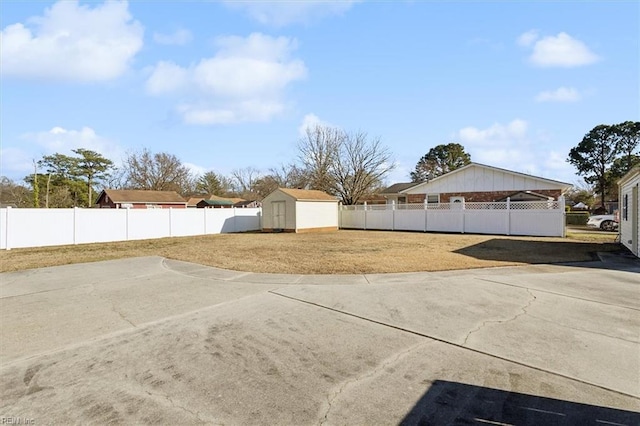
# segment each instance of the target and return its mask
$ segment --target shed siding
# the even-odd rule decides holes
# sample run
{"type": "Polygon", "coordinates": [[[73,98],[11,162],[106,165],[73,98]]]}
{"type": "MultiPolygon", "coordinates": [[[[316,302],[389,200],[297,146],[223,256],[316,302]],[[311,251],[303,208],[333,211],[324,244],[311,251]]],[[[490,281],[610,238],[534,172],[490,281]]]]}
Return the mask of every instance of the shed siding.
{"type": "Polygon", "coordinates": [[[333,228],[337,229],[338,225],[338,206],[337,202],[319,202],[297,201],[296,206],[296,220],[297,224],[296,228],[299,230],[313,228],[333,228]]]}

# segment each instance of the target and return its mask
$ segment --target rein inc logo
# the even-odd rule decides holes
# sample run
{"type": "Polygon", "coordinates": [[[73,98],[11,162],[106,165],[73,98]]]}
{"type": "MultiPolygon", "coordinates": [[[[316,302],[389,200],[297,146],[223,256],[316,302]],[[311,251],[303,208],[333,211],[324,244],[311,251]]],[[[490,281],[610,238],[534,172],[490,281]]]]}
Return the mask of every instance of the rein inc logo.
{"type": "Polygon", "coordinates": [[[10,416],[3,416],[1,417],[0,418],[0,425],[35,425],[35,419],[26,417],[10,416]]]}

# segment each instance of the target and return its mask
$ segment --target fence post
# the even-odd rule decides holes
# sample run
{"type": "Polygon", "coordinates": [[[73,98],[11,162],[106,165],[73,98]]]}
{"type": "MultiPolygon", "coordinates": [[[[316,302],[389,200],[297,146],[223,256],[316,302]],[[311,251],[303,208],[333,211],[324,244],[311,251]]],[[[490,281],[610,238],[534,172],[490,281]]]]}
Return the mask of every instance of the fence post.
{"type": "Polygon", "coordinates": [[[510,197],[507,197],[506,203],[507,221],[507,235],[510,235],[511,233],[511,220],[510,201],[510,197]]]}
{"type": "Polygon", "coordinates": [[[558,208],[560,209],[561,219],[561,234],[562,238],[566,238],[566,217],[565,202],[565,198],[562,194],[558,199],[558,208]]]}
{"type": "Polygon", "coordinates": [[[364,230],[368,229],[367,228],[367,202],[365,201],[363,206],[364,218],[364,230]]]}
{"type": "Polygon", "coordinates": [[[74,206],[73,209],[73,244],[76,245],[77,243],[77,215],[78,207],[74,206]]]}
{"type": "Polygon", "coordinates": [[[5,228],[5,248],[8,252],[11,248],[9,242],[10,241],[9,236],[9,225],[10,221],[9,218],[12,207],[7,205],[6,210],[6,214],[5,221],[6,219],[5,228]]]}
{"type": "Polygon", "coordinates": [[[428,222],[427,224],[428,218],[428,202],[426,194],[424,201],[423,199],[425,217],[424,222],[424,232],[427,232],[428,226],[428,222]]]}
{"type": "Polygon", "coordinates": [[[173,221],[172,214],[172,207],[169,207],[169,237],[172,237],[172,219],[173,221]]]}
{"type": "Polygon", "coordinates": [[[394,200],[392,200],[391,208],[392,210],[392,223],[391,230],[394,231],[395,231],[395,219],[396,201],[394,200]]]}
{"type": "Polygon", "coordinates": [[[129,239],[129,212],[130,208],[125,208],[126,213],[125,228],[125,241],[128,241],[129,239]]]}
{"type": "Polygon", "coordinates": [[[343,202],[339,201],[338,206],[338,228],[341,229],[342,227],[342,213],[343,209],[342,208],[342,203],[343,202]]]}

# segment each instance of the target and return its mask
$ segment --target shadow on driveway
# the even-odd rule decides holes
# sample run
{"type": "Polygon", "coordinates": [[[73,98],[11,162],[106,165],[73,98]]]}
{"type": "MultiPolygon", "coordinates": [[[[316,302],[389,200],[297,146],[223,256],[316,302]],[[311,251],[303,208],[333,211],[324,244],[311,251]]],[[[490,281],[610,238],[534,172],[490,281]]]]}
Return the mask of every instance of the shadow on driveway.
{"type": "Polygon", "coordinates": [[[578,403],[562,400],[506,391],[454,382],[436,380],[402,421],[401,425],[485,424],[502,425],[598,425],[640,425],[640,414],[635,412],[578,403]]]}
{"type": "Polygon", "coordinates": [[[576,262],[601,261],[598,253],[603,252],[610,253],[621,252],[619,243],[591,243],[567,241],[534,241],[514,239],[504,239],[496,238],[453,251],[456,253],[483,260],[526,263],[531,264],[552,264],[576,262]]]}

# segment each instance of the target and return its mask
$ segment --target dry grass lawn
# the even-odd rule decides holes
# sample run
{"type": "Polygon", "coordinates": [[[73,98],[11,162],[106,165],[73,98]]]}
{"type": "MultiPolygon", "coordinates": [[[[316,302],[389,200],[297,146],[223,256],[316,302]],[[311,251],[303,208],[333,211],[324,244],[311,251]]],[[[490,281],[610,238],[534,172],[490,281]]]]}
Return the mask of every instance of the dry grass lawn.
{"type": "Polygon", "coordinates": [[[563,238],[512,237],[480,235],[341,230],[337,232],[308,234],[271,234],[255,233],[229,234],[136,241],[22,249],[0,251],[0,271],[4,272],[67,264],[153,255],[234,270],[257,272],[313,274],[338,274],[434,271],[540,263],[550,263],[591,260],[595,252],[620,249],[614,242],[614,236],[608,235],[575,233],[563,238]]]}

